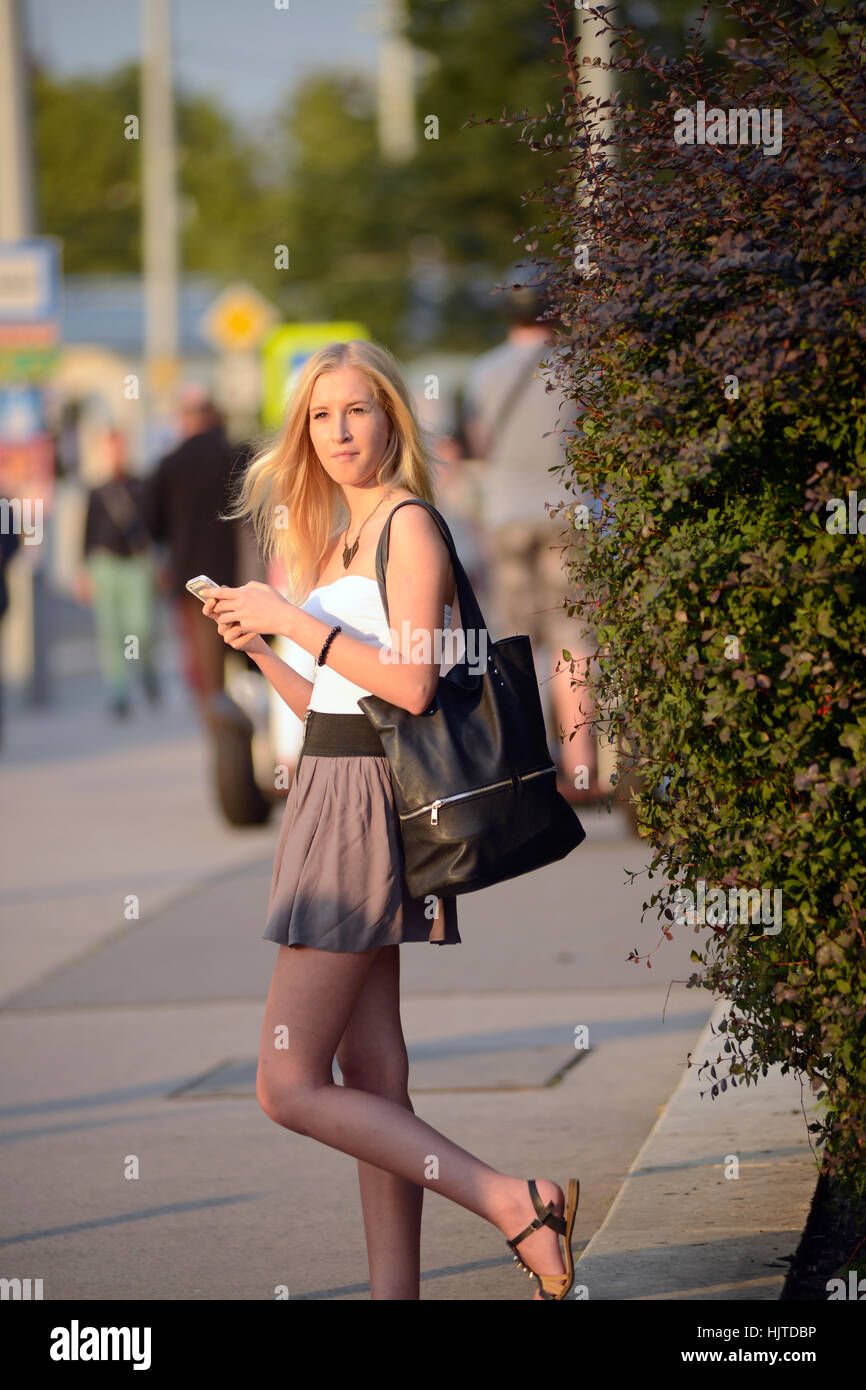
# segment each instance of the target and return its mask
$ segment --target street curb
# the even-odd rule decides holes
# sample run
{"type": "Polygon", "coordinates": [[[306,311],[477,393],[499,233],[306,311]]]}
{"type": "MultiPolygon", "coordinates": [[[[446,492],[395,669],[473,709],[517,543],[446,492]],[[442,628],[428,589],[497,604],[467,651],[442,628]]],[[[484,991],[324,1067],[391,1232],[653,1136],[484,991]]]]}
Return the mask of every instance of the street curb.
{"type": "MultiPolygon", "coordinates": [[[[689,1065],[638,1153],[602,1225],[586,1247],[576,1267],[573,1298],[600,1300],[779,1300],[810,1209],[819,1173],[806,1130],[810,1092],[801,1087],[800,1075],[774,1066],[753,1085],[728,1088],[713,1099],[708,1093],[713,1080],[705,1070],[698,1078],[698,1064],[708,1059],[715,1062],[724,1044],[716,1031],[730,1004],[720,999],[697,1042],[689,1065]]],[[[728,1071],[723,1061],[718,1079],[728,1071]]]]}

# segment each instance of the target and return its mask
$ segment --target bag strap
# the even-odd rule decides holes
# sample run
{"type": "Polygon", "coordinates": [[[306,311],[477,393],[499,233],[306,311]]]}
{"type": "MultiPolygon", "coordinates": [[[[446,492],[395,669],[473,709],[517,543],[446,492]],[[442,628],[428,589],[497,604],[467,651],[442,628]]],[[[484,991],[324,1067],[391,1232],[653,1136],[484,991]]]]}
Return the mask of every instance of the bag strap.
{"type": "Polygon", "coordinates": [[[494,422],[484,449],[485,458],[490,460],[494,450],[504,433],[505,426],[511,417],[517,403],[534,377],[539,367],[539,359],[534,356],[522,365],[507,392],[503,406],[494,422]]]}
{"type": "Polygon", "coordinates": [[[447,546],[455,575],[456,591],[459,602],[462,627],[475,629],[479,632],[487,627],[473,589],[457,554],[453,539],[447,523],[434,506],[419,498],[399,501],[388,515],[379,539],[376,555],[376,572],[380,595],[387,622],[390,627],[390,621],[385,579],[389,550],[390,525],[394,512],[404,505],[421,505],[431,513],[438,526],[447,546]]]}
{"type": "Polygon", "coordinates": [[[141,550],[148,549],[149,535],[140,511],[133,501],[128,489],[121,479],[113,479],[101,490],[101,499],[104,507],[126,542],[133,549],[137,544],[141,550]]]}

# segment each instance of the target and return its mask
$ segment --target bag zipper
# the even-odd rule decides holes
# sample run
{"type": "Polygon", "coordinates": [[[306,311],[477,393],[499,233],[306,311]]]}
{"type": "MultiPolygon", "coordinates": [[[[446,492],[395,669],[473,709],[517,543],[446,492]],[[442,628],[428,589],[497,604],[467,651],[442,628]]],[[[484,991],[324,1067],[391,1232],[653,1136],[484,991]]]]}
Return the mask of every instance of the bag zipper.
{"type": "MultiPolygon", "coordinates": [[[[400,813],[400,820],[407,820],[430,811],[430,825],[438,825],[438,814],[440,806],[471,797],[502,787],[513,785],[513,778],[507,778],[488,785],[434,800],[433,802],[407,813],[400,813]]],[[[518,776],[520,781],[527,780],[538,776],[555,772],[555,765],[551,765],[518,776]]]]}

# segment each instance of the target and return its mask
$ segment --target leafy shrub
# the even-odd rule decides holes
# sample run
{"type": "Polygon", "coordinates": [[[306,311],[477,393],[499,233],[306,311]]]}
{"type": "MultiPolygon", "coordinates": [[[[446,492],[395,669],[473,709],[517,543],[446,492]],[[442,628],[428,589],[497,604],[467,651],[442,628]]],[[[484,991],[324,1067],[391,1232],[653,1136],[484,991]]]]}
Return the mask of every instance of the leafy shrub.
{"type": "Polygon", "coordinates": [[[555,290],[562,327],[553,364],[560,384],[586,409],[582,431],[570,441],[564,487],[596,497],[598,518],[565,505],[579,531],[567,557],[582,598],[568,609],[593,622],[600,657],[598,674],[577,673],[605,709],[624,750],[619,768],[639,773],[636,819],[652,850],[651,877],[666,877],[645,908],[657,908],[667,935],[682,929],[681,888],[781,892],[781,930],[765,932],[767,921],[707,913],[690,981],[732,1001],[710,1090],[757,1082],[773,1062],[806,1074],[815,1094],[811,1129],[824,1147],[824,1166],[850,1194],[866,1191],[862,1161],[866,1127],[866,940],[863,927],[866,716],[863,675],[866,646],[866,373],[864,168],[866,163],[862,4],[837,12],[822,0],[789,5],[732,0],[725,7],[737,25],[722,68],[709,69],[697,25],[685,58],[666,58],[596,9],[597,26],[613,36],[612,70],[642,76],[652,97],[643,104],[589,100],[566,4],[551,0],[563,81],[562,110],[507,119],[536,152],[567,152],[567,171],[533,192],[541,220],[520,233],[529,253],[552,238],[555,290]],[[742,108],[781,114],[782,148],[770,154],[757,142],[678,144],[673,135],[700,100],[726,113],[742,108]],[[610,120],[606,141],[596,121],[600,113],[610,120]]]}

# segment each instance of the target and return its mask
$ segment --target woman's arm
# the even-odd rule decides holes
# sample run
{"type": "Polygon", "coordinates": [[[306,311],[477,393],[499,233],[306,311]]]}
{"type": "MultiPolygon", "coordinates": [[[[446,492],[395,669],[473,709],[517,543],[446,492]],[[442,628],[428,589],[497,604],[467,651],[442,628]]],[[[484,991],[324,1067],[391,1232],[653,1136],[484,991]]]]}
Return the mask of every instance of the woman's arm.
{"type": "Polygon", "coordinates": [[[204,613],[215,621],[220,634],[229,646],[242,651],[253,659],[276,692],[300,720],[305,719],[314,684],[300,675],[291,665],[277,655],[260,635],[242,632],[238,624],[219,617],[214,613],[215,599],[209,599],[204,606],[204,613]]]}
{"type": "MultiPolygon", "coordinates": [[[[386,581],[393,649],[374,647],[341,631],[332,642],[326,660],[333,669],[357,685],[415,714],[428,707],[438,685],[441,648],[435,637],[442,634],[445,598],[454,584],[450,557],[436,522],[424,508],[411,506],[400,508],[392,520],[386,581]]],[[[253,583],[234,589],[222,585],[215,589],[215,613],[221,620],[238,624],[240,632],[279,633],[314,655],[318,655],[331,627],[286,600],[271,586],[253,583]]],[[[310,684],[296,676],[302,687],[310,684]]],[[[293,709],[293,702],[281,691],[293,709]]]]}
{"type": "Polygon", "coordinates": [[[300,720],[304,720],[313,691],[313,683],[300,675],[291,665],[277,655],[267,644],[263,643],[263,650],[255,649],[249,653],[273,688],[300,720]]]}

